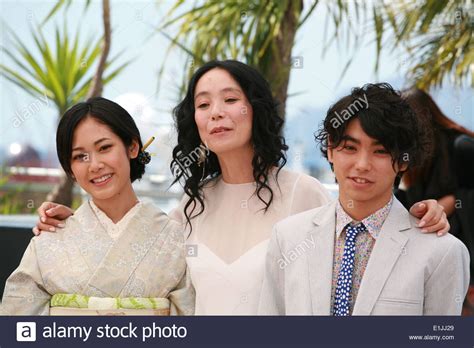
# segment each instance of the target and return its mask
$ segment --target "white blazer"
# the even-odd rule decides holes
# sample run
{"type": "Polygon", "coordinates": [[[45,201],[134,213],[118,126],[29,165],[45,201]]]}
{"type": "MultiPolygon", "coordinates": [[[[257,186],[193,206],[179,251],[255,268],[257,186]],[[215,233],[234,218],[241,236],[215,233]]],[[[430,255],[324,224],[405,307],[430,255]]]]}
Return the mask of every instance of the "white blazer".
{"type": "MultiPolygon", "coordinates": [[[[362,279],[352,315],[461,315],[462,305],[469,283],[469,254],[464,244],[451,234],[439,238],[435,233],[424,234],[416,226],[416,219],[409,214],[399,201],[395,199],[375,244],[362,279]]],[[[275,225],[267,254],[263,286],[259,306],[259,314],[274,315],[331,315],[331,294],[335,237],[336,201],[321,207],[288,217],[275,225]]]]}

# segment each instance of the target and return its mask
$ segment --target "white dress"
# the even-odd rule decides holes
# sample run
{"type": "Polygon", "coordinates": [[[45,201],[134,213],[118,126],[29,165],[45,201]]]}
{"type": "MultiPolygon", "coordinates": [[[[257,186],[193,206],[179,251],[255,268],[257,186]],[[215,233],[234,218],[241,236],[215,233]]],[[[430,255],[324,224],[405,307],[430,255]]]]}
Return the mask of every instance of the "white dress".
{"type": "MultiPolygon", "coordinates": [[[[275,223],[291,215],[326,204],[330,199],[330,195],[318,180],[306,175],[282,169],[279,174],[277,184],[273,175],[270,179],[270,186],[274,192],[273,201],[267,212],[263,211],[264,205],[255,194],[255,183],[235,184],[225,183],[220,177],[204,188],[205,209],[203,213],[192,220],[192,231],[187,241],[188,251],[187,262],[196,294],[195,315],[256,315],[263,278],[265,259],[272,228],[275,223]]],[[[170,213],[170,217],[185,223],[183,209],[188,197],[184,197],[179,207],[170,213]]],[[[265,198],[269,197],[265,190],[265,198]]]]}

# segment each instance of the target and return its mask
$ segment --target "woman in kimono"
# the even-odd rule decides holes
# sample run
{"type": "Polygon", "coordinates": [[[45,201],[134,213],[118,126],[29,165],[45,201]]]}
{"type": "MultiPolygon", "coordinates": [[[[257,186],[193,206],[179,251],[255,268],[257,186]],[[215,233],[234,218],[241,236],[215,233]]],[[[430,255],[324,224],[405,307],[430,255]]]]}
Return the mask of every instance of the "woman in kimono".
{"type": "MultiPolygon", "coordinates": [[[[264,264],[267,248],[273,225],[288,216],[321,206],[328,202],[330,195],[318,180],[310,176],[284,169],[287,147],[282,134],[283,122],[268,83],[256,69],[238,61],[226,60],[206,63],[196,71],[190,80],[185,98],[173,111],[178,134],[178,143],[173,151],[173,161],[171,166],[176,178],[184,187],[185,194],[178,208],[170,213],[170,217],[185,225],[189,248],[187,260],[193,284],[196,291],[196,314],[227,315],[256,315],[263,278],[264,264]]],[[[449,228],[443,210],[432,199],[412,208],[412,214],[423,219],[426,231],[445,233],[449,228]]],[[[35,233],[58,226],[58,220],[71,214],[68,208],[50,203],[43,203],[39,210],[42,220],[35,228],[35,233]]]]}
{"type": "Polygon", "coordinates": [[[71,107],[61,119],[57,132],[57,153],[63,169],[91,196],[90,200],[82,204],[73,215],[66,220],[63,228],[57,233],[48,233],[32,239],[18,267],[7,280],[2,301],[2,313],[13,315],[73,315],[106,314],[162,315],[188,315],[194,313],[194,290],[187,275],[183,233],[180,225],[168,218],[166,214],[151,204],[139,201],[132,187],[132,182],[142,177],[150,157],[144,150],[138,129],[131,116],[118,104],[103,98],[94,98],[71,107]]]}

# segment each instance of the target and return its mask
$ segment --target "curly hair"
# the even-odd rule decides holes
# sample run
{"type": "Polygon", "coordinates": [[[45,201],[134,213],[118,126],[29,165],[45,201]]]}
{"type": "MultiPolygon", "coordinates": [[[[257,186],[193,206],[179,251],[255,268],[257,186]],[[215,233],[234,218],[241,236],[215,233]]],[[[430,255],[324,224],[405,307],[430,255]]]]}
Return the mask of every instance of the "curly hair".
{"type": "Polygon", "coordinates": [[[327,150],[336,148],[344,141],[344,137],[347,126],[354,118],[358,118],[365,133],[372,138],[377,139],[392,156],[392,165],[407,163],[407,169],[397,175],[394,186],[398,187],[402,175],[408,169],[422,164],[432,153],[432,148],[427,129],[398,91],[394,90],[389,83],[378,83],[376,84],[367,84],[360,88],[353,88],[350,94],[342,98],[330,107],[320,129],[315,135],[316,141],[320,143],[320,148],[324,158],[328,158],[327,150]],[[340,115],[347,115],[348,110],[357,110],[343,123],[340,115]],[[354,107],[358,101],[367,101],[367,107],[354,107]]]}
{"type": "Polygon", "coordinates": [[[253,146],[254,153],[252,161],[253,171],[253,177],[256,183],[256,189],[255,193],[260,201],[265,205],[264,211],[267,211],[273,200],[273,192],[269,184],[269,173],[272,167],[278,167],[277,175],[286,162],[285,152],[288,148],[281,133],[284,122],[278,111],[278,104],[272,95],[269,83],[265,79],[256,69],[238,61],[232,60],[217,61],[213,60],[200,67],[190,79],[184,99],[177,105],[173,111],[175,126],[177,130],[177,143],[172,152],[173,159],[170,165],[171,170],[176,179],[172,183],[180,182],[189,198],[184,208],[187,223],[191,225],[190,220],[204,212],[204,202],[203,187],[221,174],[221,169],[216,154],[209,150],[206,159],[205,165],[201,166],[195,161],[189,161],[198,149],[203,152],[202,145],[195,119],[194,95],[196,86],[201,77],[210,70],[218,68],[227,71],[240,86],[251,105],[253,113],[251,142],[253,146]],[[194,214],[198,201],[200,205],[200,210],[194,214]],[[265,191],[269,193],[269,198],[265,199],[264,195],[265,191]],[[187,166],[182,166],[185,161],[187,166]]]}

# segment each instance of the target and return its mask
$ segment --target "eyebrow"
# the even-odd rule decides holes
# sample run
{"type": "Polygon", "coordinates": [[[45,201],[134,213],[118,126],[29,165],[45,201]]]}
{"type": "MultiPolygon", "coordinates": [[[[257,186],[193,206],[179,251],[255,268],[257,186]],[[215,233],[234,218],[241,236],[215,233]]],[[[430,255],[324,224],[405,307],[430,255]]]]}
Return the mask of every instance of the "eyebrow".
{"type": "MultiPolygon", "coordinates": [[[[358,144],[362,143],[357,139],[349,135],[343,135],[341,139],[343,141],[350,141],[355,143],[358,144]]],[[[373,140],[372,143],[372,145],[382,145],[380,141],[376,140],[373,140]]]]}
{"type": "MultiPolygon", "coordinates": [[[[236,92],[240,94],[242,94],[241,90],[237,88],[233,87],[228,87],[221,90],[220,93],[231,92],[236,92]]],[[[203,91],[196,94],[196,95],[194,98],[195,101],[199,96],[205,95],[209,95],[211,93],[207,91],[203,91]]]]}
{"type": "MultiPolygon", "coordinates": [[[[103,137],[105,138],[102,138],[94,142],[94,145],[97,145],[102,142],[106,140],[112,140],[109,138],[103,137]]],[[[77,147],[72,149],[72,152],[80,150],[84,150],[84,148],[82,147],[77,147]]]]}

